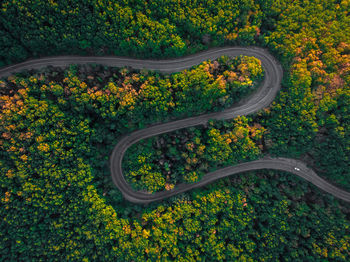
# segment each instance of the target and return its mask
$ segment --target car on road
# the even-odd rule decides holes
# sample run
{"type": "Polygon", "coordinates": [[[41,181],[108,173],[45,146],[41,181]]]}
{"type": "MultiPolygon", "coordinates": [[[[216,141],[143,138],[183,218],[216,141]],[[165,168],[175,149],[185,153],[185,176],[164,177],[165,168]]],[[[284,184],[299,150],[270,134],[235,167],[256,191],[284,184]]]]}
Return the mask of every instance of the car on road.
{"type": "Polygon", "coordinates": [[[296,167],[294,168],[296,171],[300,171],[300,168],[296,167]]]}

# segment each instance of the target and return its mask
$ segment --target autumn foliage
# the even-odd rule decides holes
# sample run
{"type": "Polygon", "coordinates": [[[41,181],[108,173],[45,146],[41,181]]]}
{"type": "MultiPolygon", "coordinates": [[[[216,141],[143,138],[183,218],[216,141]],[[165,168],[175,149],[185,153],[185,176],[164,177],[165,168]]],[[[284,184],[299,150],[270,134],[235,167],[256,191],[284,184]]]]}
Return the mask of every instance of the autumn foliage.
{"type": "MultiPolygon", "coordinates": [[[[141,206],[126,202],[111,180],[108,163],[110,152],[121,136],[150,124],[222,109],[235,103],[254,89],[263,75],[257,59],[242,57],[235,59],[221,58],[172,75],[161,75],[155,72],[93,66],[72,66],[68,69],[50,68],[22,73],[0,81],[0,261],[241,261],[349,261],[349,206],[320,191],[304,181],[286,173],[267,171],[251,172],[224,179],[206,187],[176,196],[162,202],[141,206]]],[[[210,122],[207,127],[196,127],[167,134],[144,141],[133,148],[125,160],[134,163],[124,167],[133,186],[150,191],[168,190],[180,183],[197,182],[205,172],[231,164],[254,159],[265,154],[300,158],[331,182],[349,189],[349,142],[350,69],[349,1],[324,0],[310,1],[273,0],[205,1],[138,1],[134,0],[116,1],[40,1],[14,0],[0,2],[0,66],[43,55],[80,54],[96,55],[109,54],[160,58],[193,53],[210,46],[255,44],[268,48],[284,66],[284,77],[281,90],[271,106],[248,118],[242,117],[224,122],[210,122]]]]}

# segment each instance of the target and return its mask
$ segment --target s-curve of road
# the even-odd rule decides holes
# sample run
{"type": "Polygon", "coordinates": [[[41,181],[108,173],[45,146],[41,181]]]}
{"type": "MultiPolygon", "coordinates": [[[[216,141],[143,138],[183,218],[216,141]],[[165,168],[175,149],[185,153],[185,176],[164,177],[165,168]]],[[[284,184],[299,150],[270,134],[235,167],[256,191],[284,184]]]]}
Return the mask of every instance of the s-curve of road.
{"type": "Polygon", "coordinates": [[[91,63],[117,67],[129,66],[136,69],[142,69],[155,70],[166,73],[177,72],[191,67],[209,59],[213,60],[223,55],[234,57],[240,55],[253,56],[259,59],[265,72],[265,77],[257,91],[234,106],[221,112],[210,113],[170,122],[151,126],[125,135],[114,148],[110,158],[111,173],[113,181],[128,201],[141,204],[146,204],[154,201],[158,201],[195,188],[201,187],[218,179],[239,173],[262,169],[272,169],[288,172],[303,178],[326,192],[345,201],[350,202],[350,193],[334,186],[319,176],[302,162],[296,159],[280,158],[265,158],[219,169],[213,172],[208,173],[198,182],[194,184],[180,184],[170,191],[164,191],[151,194],[133,190],[123,176],[122,163],[123,156],[128,148],[142,139],[184,128],[200,125],[204,125],[211,119],[220,120],[231,119],[240,115],[248,115],[266,107],[273,101],[280,88],[283,74],[282,67],[267,50],[257,47],[224,47],[213,49],[182,58],[165,60],[142,60],[115,56],[103,57],[65,56],[35,59],[0,69],[0,78],[8,76],[16,72],[28,69],[39,69],[46,66],[52,66],[65,67],[71,64],[84,64],[91,63]]]}

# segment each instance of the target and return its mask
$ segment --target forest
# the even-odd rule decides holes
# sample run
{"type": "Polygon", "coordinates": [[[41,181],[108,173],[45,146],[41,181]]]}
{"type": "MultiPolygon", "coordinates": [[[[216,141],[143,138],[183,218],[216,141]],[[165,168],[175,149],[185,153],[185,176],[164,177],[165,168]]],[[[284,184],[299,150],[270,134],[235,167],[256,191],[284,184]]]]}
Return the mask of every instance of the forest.
{"type": "MultiPolygon", "coordinates": [[[[204,187],[144,206],[127,202],[111,180],[108,160],[111,152],[121,136],[152,124],[220,110],[230,106],[252,92],[264,77],[258,59],[247,57],[229,58],[223,57],[215,61],[207,61],[190,69],[169,75],[163,75],[156,72],[126,68],[110,68],[97,65],[71,66],[66,69],[51,67],[20,73],[0,80],[0,239],[0,261],[60,261],[64,260],[99,261],[350,261],[350,206],[297,177],[278,171],[256,171],[226,178],[204,187]]],[[[349,158],[350,154],[350,21],[348,0],[282,1],[245,0],[209,1],[172,0],[158,1],[124,0],[118,2],[98,0],[73,0],[53,1],[5,0],[0,3],[0,66],[17,63],[30,58],[67,54],[80,55],[126,55],[141,58],[168,58],[190,54],[212,47],[227,45],[255,45],[267,48],[283,64],[284,76],[281,89],[273,104],[253,116],[236,118],[229,121],[211,121],[206,127],[198,126],[151,138],[134,145],[124,160],[124,169],[131,184],[136,188],[153,192],[172,189],[178,182],[194,183],[209,170],[259,158],[263,155],[294,157],[303,160],[321,176],[338,186],[350,190],[349,158]]]]}
{"type": "Polygon", "coordinates": [[[265,129],[257,124],[250,126],[247,117],[238,117],[231,121],[210,121],[208,128],[201,126],[178,130],[171,133],[163,134],[134,145],[128,149],[127,154],[124,158],[123,168],[129,183],[137,190],[145,190],[152,193],[153,192],[173,189],[178,183],[194,183],[199,181],[204,174],[229,165],[233,165],[242,162],[255,160],[262,156],[262,148],[263,150],[262,137],[265,129]]]}

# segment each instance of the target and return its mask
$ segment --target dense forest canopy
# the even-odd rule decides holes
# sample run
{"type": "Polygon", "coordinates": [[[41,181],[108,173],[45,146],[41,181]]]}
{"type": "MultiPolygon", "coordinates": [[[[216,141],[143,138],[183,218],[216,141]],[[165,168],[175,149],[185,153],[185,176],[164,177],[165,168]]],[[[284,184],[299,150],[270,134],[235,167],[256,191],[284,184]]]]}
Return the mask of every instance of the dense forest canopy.
{"type": "Polygon", "coordinates": [[[251,44],[259,33],[259,27],[261,23],[261,13],[257,4],[250,0],[230,1],[190,1],[186,0],[148,1],[130,0],[116,1],[94,0],[80,1],[82,0],[46,1],[18,0],[14,1],[3,1],[0,7],[0,23],[1,47],[0,56],[2,64],[11,63],[35,56],[62,54],[67,53],[133,55],[131,56],[150,57],[177,56],[198,51],[208,45],[219,45],[227,41],[231,41],[235,43],[251,44]]]}
{"type": "Polygon", "coordinates": [[[130,185],[139,190],[145,190],[148,192],[153,192],[173,189],[177,184],[184,183],[193,183],[197,182],[207,173],[226,166],[258,159],[262,156],[262,137],[265,129],[257,124],[250,126],[246,117],[238,117],[233,121],[210,121],[208,128],[201,126],[178,130],[170,133],[160,135],[143,141],[130,147],[127,152],[123,164],[125,175],[130,185]]]}
{"type": "MultiPolygon", "coordinates": [[[[72,66],[65,70],[50,68],[15,75],[0,81],[0,219],[0,258],[5,261],[21,260],[144,261],[166,260],[289,261],[350,261],[349,205],[322,193],[301,179],[277,172],[261,171],[224,179],[207,187],[173,197],[169,200],[144,206],[134,205],[124,200],[111,181],[108,160],[111,150],[121,136],[149,124],[186,116],[183,111],[170,110],[172,97],[182,92],[170,92],[169,85],[185,87],[191,84],[216,83],[215,77],[205,79],[200,65],[188,71],[199,78],[189,78],[180,72],[171,76],[161,76],[154,72],[92,66],[72,66]]],[[[215,151],[226,134],[242,128],[245,138],[254,142],[258,153],[299,158],[307,162],[321,176],[338,185],[350,190],[349,158],[350,154],[350,21],[348,0],[280,1],[247,0],[209,1],[172,0],[162,1],[131,1],[75,0],[53,1],[5,0],[0,3],[0,67],[34,57],[66,54],[115,55],[161,58],[180,56],[215,46],[226,45],[259,45],[267,48],[282,62],[285,72],[281,91],[271,106],[248,118],[237,118],[228,123],[215,123],[204,132],[192,130],[201,141],[214,144],[207,159],[214,167],[226,164],[227,158],[215,151]],[[256,142],[251,136],[254,129],[260,132],[256,142]]],[[[205,100],[204,89],[198,88],[197,92],[184,88],[183,109],[195,98],[205,100]]],[[[205,107],[192,110],[189,115],[208,110],[215,110],[215,105],[205,103],[205,107]]],[[[249,143],[243,143],[234,162],[241,157],[249,143]]],[[[229,153],[234,149],[226,147],[219,153],[229,153]]],[[[191,157],[188,165],[194,164],[191,157]]]]}

